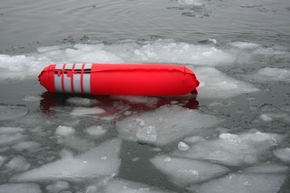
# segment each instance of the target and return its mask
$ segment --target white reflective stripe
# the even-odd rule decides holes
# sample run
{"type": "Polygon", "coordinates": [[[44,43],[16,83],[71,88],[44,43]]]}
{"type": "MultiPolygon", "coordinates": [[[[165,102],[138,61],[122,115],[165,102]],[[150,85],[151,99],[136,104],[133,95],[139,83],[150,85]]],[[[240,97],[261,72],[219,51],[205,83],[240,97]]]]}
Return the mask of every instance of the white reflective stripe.
{"type": "Polygon", "coordinates": [[[59,76],[56,74],[54,74],[54,82],[55,88],[57,92],[63,92],[62,89],[62,76],[61,75],[59,76]]]}
{"type": "Polygon", "coordinates": [[[79,64],[75,64],[75,68],[73,69],[77,70],[81,70],[82,69],[82,65],[84,64],[77,63],[79,64]]]}
{"type": "Polygon", "coordinates": [[[85,65],[84,69],[88,70],[89,68],[91,71],[92,65],[93,64],[85,64],[85,65]]]}
{"type": "Polygon", "coordinates": [[[73,86],[74,84],[74,89],[75,93],[81,93],[81,75],[79,74],[74,74],[73,77],[74,75],[73,86]]]}
{"type": "Polygon", "coordinates": [[[63,69],[63,65],[65,64],[56,64],[56,65],[55,69],[58,70],[62,70],[63,69]]]}
{"type": "Polygon", "coordinates": [[[73,65],[74,64],[66,64],[65,69],[70,70],[72,69],[73,65]]]}
{"type": "Polygon", "coordinates": [[[87,73],[89,74],[83,74],[83,89],[84,93],[89,94],[91,93],[90,85],[91,87],[90,83],[91,73],[87,73]]]}
{"type": "Polygon", "coordinates": [[[69,74],[63,74],[64,87],[64,91],[62,92],[68,93],[72,93],[71,84],[71,77],[66,76],[69,74]]]}

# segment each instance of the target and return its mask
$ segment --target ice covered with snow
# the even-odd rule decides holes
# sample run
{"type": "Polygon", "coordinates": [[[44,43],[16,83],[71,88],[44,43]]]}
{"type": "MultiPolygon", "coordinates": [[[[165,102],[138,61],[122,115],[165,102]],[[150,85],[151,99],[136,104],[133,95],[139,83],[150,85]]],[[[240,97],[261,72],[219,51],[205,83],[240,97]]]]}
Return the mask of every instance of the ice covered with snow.
{"type": "Polygon", "coordinates": [[[70,188],[70,184],[68,182],[64,181],[58,181],[52,184],[47,185],[45,188],[48,192],[53,193],[59,192],[65,190],[69,189],[70,188]]]}
{"type": "Polygon", "coordinates": [[[45,164],[39,167],[14,176],[11,179],[11,181],[16,182],[44,181],[50,180],[54,181],[58,180],[75,181],[82,181],[84,180],[102,177],[114,175],[118,173],[119,167],[121,162],[119,158],[119,153],[121,145],[121,139],[114,139],[105,142],[96,147],[91,149],[84,153],[73,157],[69,156],[53,162],[45,164]]]}
{"type": "Polygon", "coordinates": [[[75,107],[70,113],[71,115],[76,116],[80,116],[93,115],[97,115],[105,112],[102,108],[96,107],[88,108],[90,107],[75,107]]]}
{"type": "Polygon", "coordinates": [[[108,131],[101,126],[98,126],[94,125],[86,129],[87,134],[92,137],[99,137],[103,135],[108,131]]]}
{"type": "Polygon", "coordinates": [[[69,98],[68,98],[66,102],[70,104],[81,106],[90,106],[96,104],[100,103],[99,102],[98,100],[94,99],[85,98],[81,97],[71,97],[69,98]]]}
{"type": "Polygon", "coordinates": [[[58,126],[56,129],[56,135],[64,137],[67,137],[73,135],[75,133],[75,129],[71,127],[63,126],[58,126]]]}
{"type": "Polygon", "coordinates": [[[229,77],[220,71],[212,67],[198,67],[200,68],[195,68],[193,69],[197,77],[201,84],[198,88],[198,98],[228,98],[236,96],[247,93],[255,92],[259,90],[252,85],[248,83],[229,77]]]}
{"type": "Polygon", "coordinates": [[[288,68],[278,68],[270,67],[266,67],[259,70],[255,73],[251,75],[247,76],[248,77],[252,79],[264,81],[275,81],[290,82],[290,69],[288,68]]]}
{"type": "Polygon", "coordinates": [[[266,114],[261,114],[259,117],[260,119],[266,122],[270,122],[274,119],[272,117],[266,114]]]}
{"type": "Polygon", "coordinates": [[[10,169],[16,171],[24,171],[28,169],[29,169],[30,165],[26,160],[24,157],[20,156],[16,156],[10,160],[5,166],[10,169]]]}
{"type": "Polygon", "coordinates": [[[4,184],[0,185],[0,193],[42,193],[41,189],[40,189],[39,185],[32,183],[6,183],[8,184],[4,184]]]}
{"type": "Polygon", "coordinates": [[[201,193],[243,193],[277,193],[281,187],[285,178],[284,174],[262,174],[240,173],[233,173],[235,174],[230,174],[222,178],[217,179],[203,184],[199,186],[195,186],[191,188],[192,192],[201,193]]]}
{"type": "Polygon", "coordinates": [[[3,146],[12,145],[14,144],[22,141],[25,140],[26,137],[27,136],[22,133],[25,131],[23,128],[17,127],[0,127],[0,147],[3,146]]]}
{"type": "Polygon", "coordinates": [[[199,183],[213,178],[224,174],[230,171],[229,169],[223,166],[203,161],[194,160],[174,157],[170,157],[166,155],[160,155],[150,159],[150,160],[153,165],[159,170],[165,174],[169,176],[170,180],[175,184],[182,187],[185,186],[196,183],[199,183]]]}
{"type": "Polygon", "coordinates": [[[187,151],[189,148],[189,146],[185,143],[181,141],[181,142],[178,143],[178,149],[181,151],[187,151]]]}
{"type": "MultiPolygon", "coordinates": [[[[168,190],[164,190],[156,187],[136,182],[126,180],[122,179],[112,179],[114,180],[110,180],[101,190],[102,193],[117,193],[115,192],[122,193],[146,193],[175,193],[173,192],[168,190]]],[[[88,193],[92,193],[96,192],[95,190],[99,187],[93,186],[91,186],[87,188],[86,192],[88,193]]]]}
{"type": "Polygon", "coordinates": [[[10,105],[6,105],[0,104],[0,121],[9,120],[11,120],[16,119],[27,114],[28,113],[28,109],[24,106],[10,105]]]}
{"type": "Polygon", "coordinates": [[[177,151],[173,154],[178,156],[187,158],[212,161],[213,162],[231,166],[238,166],[252,164],[257,163],[260,155],[265,153],[271,148],[276,146],[282,140],[282,136],[277,134],[270,133],[254,132],[247,133],[235,134],[225,133],[219,134],[219,138],[199,142],[199,143],[192,145],[188,151],[177,151]]]}
{"type": "Polygon", "coordinates": [[[277,149],[273,151],[274,155],[280,159],[281,160],[285,162],[286,162],[290,163],[290,148],[288,147],[284,148],[277,149]]]}
{"type": "Polygon", "coordinates": [[[142,113],[135,115],[130,116],[122,120],[116,122],[117,129],[120,137],[127,140],[146,143],[157,145],[165,145],[173,142],[184,137],[185,136],[193,133],[205,128],[213,126],[221,122],[222,120],[214,116],[202,113],[197,110],[192,110],[178,106],[174,105],[165,105],[155,110],[142,113]]]}
{"type": "Polygon", "coordinates": [[[36,142],[30,141],[22,141],[24,142],[20,142],[12,146],[13,149],[17,151],[25,151],[25,150],[29,152],[35,152],[40,149],[40,144],[36,142]]]}

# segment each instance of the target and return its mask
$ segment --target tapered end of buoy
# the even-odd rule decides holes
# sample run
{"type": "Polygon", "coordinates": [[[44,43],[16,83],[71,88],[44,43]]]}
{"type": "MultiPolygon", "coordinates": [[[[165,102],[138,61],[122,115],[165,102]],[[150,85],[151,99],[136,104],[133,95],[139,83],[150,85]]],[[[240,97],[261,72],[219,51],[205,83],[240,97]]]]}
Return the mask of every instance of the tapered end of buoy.
{"type": "Polygon", "coordinates": [[[51,65],[46,67],[45,67],[41,73],[39,74],[38,78],[40,83],[44,88],[50,92],[56,92],[56,90],[54,84],[54,71],[55,65],[51,65]]]}

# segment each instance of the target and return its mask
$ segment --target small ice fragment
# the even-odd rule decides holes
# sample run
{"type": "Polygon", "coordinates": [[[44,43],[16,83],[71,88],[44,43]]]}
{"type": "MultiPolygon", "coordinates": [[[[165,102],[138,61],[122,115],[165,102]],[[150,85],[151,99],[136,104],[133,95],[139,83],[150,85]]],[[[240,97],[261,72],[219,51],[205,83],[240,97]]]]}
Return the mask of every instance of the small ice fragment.
{"type": "Polygon", "coordinates": [[[264,81],[277,81],[290,82],[290,69],[288,68],[276,68],[266,67],[259,70],[255,73],[251,75],[250,75],[246,77],[250,77],[252,79],[264,81]]]}
{"type": "Polygon", "coordinates": [[[18,118],[27,114],[28,110],[25,106],[21,106],[7,105],[0,104],[0,121],[7,120],[13,120],[18,118]]]}
{"type": "Polygon", "coordinates": [[[30,166],[30,164],[21,156],[16,156],[8,162],[5,166],[10,169],[16,171],[23,171],[27,170],[30,166]]]}
{"type": "Polygon", "coordinates": [[[42,98],[39,96],[27,95],[26,94],[22,100],[28,102],[39,102],[42,98]]]}
{"type": "Polygon", "coordinates": [[[261,45],[255,43],[247,42],[238,42],[240,41],[231,43],[232,46],[242,49],[255,49],[261,47],[261,45]]]}
{"type": "MultiPolygon", "coordinates": [[[[115,179],[111,180],[107,183],[105,185],[103,188],[103,189],[102,193],[144,193],[174,193],[168,190],[163,190],[153,186],[149,186],[145,184],[135,182],[121,179],[115,179]]],[[[91,193],[95,192],[94,190],[93,192],[89,192],[91,193]]]]}
{"type": "Polygon", "coordinates": [[[260,119],[266,122],[270,122],[274,119],[273,118],[266,114],[263,114],[259,116],[260,119]]]}
{"type": "Polygon", "coordinates": [[[22,151],[27,150],[25,151],[33,152],[37,151],[40,147],[40,144],[32,141],[25,141],[18,143],[12,146],[12,148],[16,150],[17,151],[22,151]]]}
{"type": "Polygon", "coordinates": [[[56,129],[56,135],[64,137],[67,137],[73,135],[75,133],[75,129],[71,127],[63,126],[58,126],[56,129]]]}
{"type": "Polygon", "coordinates": [[[284,148],[277,149],[273,151],[274,155],[280,159],[281,160],[285,162],[286,162],[290,163],[290,148],[288,147],[284,148]]]}
{"type": "Polygon", "coordinates": [[[116,123],[118,130],[120,136],[124,139],[132,141],[141,141],[152,144],[162,146],[171,143],[180,139],[188,135],[198,131],[203,128],[210,127],[222,121],[222,120],[214,116],[210,115],[204,114],[196,110],[192,110],[175,105],[167,105],[159,108],[155,110],[131,116],[124,119],[116,123]],[[178,120],[178,123],[175,121],[178,120]]]}
{"type": "Polygon", "coordinates": [[[171,161],[167,161],[168,157],[169,156],[162,155],[161,156],[157,156],[151,159],[150,160],[151,163],[159,170],[165,174],[168,175],[172,182],[179,186],[185,186],[196,183],[202,182],[219,176],[228,172],[230,170],[227,168],[219,165],[206,162],[181,158],[169,157],[171,161]]]}
{"type": "Polygon", "coordinates": [[[54,183],[47,186],[46,185],[46,190],[49,192],[54,193],[69,189],[70,186],[68,182],[64,181],[58,181],[54,183]]]}
{"type": "Polygon", "coordinates": [[[178,145],[178,149],[181,151],[186,151],[190,148],[189,147],[186,143],[182,142],[179,142],[178,145]]]}
{"type": "Polygon", "coordinates": [[[31,183],[12,183],[10,184],[4,184],[0,185],[0,193],[40,193],[42,192],[39,186],[39,185],[31,183]]]}
{"type": "Polygon", "coordinates": [[[72,98],[68,98],[67,101],[68,103],[81,106],[90,106],[98,103],[100,102],[95,99],[93,99],[78,97],[70,97],[72,98]]]}
{"type": "Polygon", "coordinates": [[[224,193],[226,189],[226,193],[250,193],[248,192],[255,193],[274,193],[278,192],[285,178],[285,175],[277,174],[253,174],[243,173],[241,174],[230,174],[224,177],[214,180],[205,183],[201,185],[191,186],[193,187],[189,189],[195,192],[202,193],[224,193]]]}
{"type": "Polygon", "coordinates": [[[87,134],[94,137],[98,137],[103,135],[108,131],[101,126],[92,126],[86,129],[87,134]]]}
{"type": "Polygon", "coordinates": [[[18,175],[13,176],[9,181],[18,182],[45,181],[55,181],[59,180],[74,181],[82,181],[94,178],[98,178],[103,177],[110,176],[118,173],[119,167],[121,162],[119,157],[119,153],[121,145],[121,139],[114,139],[109,141],[105,142],[98,146],[84,153],[74,157],[66,157],[54,162],[45,164],[37,168],[22,173],[18,175]],[[100,158],[105,155],[107,158],[105,161],[100,158]]]}
{"type": "Polygon", "coordinates": [[[94,115],[100,114],[105,112],[104,110],[98,107],[94,107],[90,108],[86,107],[77,107],[69,114],[76,116],[94,115]]]}

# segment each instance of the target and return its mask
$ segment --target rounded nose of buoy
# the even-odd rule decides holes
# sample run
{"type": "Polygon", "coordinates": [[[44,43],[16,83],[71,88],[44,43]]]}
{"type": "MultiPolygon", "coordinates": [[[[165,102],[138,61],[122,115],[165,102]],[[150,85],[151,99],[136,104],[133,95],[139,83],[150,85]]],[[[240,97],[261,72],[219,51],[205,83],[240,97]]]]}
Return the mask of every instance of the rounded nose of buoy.
{"type": "Polygon", "coordinates": [[[52,92],[56,92],[54,85],[54,69],[51,69],[51,66],[47,66],[47,68],[46,66],[40,74],[39,74],[38,78],[41,85],[49,91],[52,92]]]}

